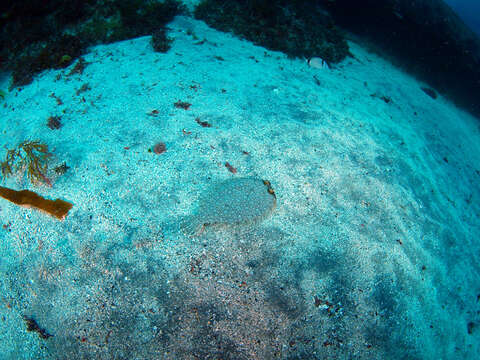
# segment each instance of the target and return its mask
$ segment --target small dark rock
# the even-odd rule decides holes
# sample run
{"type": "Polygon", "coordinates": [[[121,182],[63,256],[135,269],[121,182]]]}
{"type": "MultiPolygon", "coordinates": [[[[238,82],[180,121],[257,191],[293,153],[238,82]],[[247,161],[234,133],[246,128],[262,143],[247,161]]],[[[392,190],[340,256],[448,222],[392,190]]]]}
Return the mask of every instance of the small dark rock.
{"type": "Polygon", "coordinates": [[[48,120],[47,126],[51,129],[53,130],[56,129],[60,129],[60,128],[62,125],[60,119],[61,121],[61,117],[59,116],[50,116],[48,120]]]}
{"type": "Polygon", "coordinates": [[[200,126],[205,127],[211,127],[211,124],[206,121],[201,121],[199,117],[198,116],[195,120],[200,126]]]}
{"type": "Polygon", "coordinates": [[[225,166],[231,173],[235,174],[237,173],[237,169],[227,162],[226,161],[225,166]]]}
{"type": "Polygon", "coordinates": [[[388,103],[392,102],[392,100],[389,96],[383,95],[376,93],[372,93],[374,94],[369,95],[374,98],[378,98],[382,100],[383,101],[388,104],[388,103]]]}
{"type": "Polygon", "coordinates": [[[389,104],[388,103],[392,102],[392,99],[390,97],[386,96],[382,96],[380,97],[385,103],[389,104]]]}
{"type": "Polygon", "coordinates": [[[467,330],[468,334],[472,334],[474,330],[476,324],[473,322],[469,322],[467,325],[467,330]]]}
{"type": "Polygon", "coordinates": [[[180,100],[175,103],[174,104],[175,108],[180,108],[185,110],[189,110],[189,109],[191,105],[190,103],[181,101],[180,100]]]}
{"type": "Polygon", "coordinates": [[[166,150],[166,144],[162,142],[158,142],[153,148],[153,152],[156,154],[161,154],[165,152],[166,150]]]}
{"type": "Polygon", "coordinates": [[[437,94],[436,91],[430,88],[424,87],[421,88],[423,92],[433,99],[435,99],[437,98],[437,94]]]}
{"type": "Polygon", "coordinates": [[[91,90],[91,88],[88,83],[84,83],[77,91],[76,89],[76,94],[77,96],[84,92],[91,90]]]}
{"type": "Polygon", "coordinates": [[[54,168],[55,173],[59,175],[62,175],[66,173],[66,172],[70,167],[67,166],[66,162],[62,163],[64,164],[58,166],[54,168]]]}

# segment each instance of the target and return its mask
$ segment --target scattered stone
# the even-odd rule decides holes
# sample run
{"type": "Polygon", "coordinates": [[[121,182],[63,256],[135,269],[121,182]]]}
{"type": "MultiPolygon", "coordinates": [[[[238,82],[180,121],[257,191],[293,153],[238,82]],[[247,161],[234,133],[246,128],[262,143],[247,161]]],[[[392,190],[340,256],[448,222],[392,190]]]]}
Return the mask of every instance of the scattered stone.
{"type": "Polygon", "coordinates": [[[177,108],[181,108],[185,110],[189,110],[189,109],[191,105],[191,104],[187,102],[183,102],[179,100],[173,105],[177,108]]]}
{"type": "Polygon", "coordinates": [[[205,121],[201,121],[199,117],[198,116],[195,120],[200,126],[205,127],[210,127],[213,126],[209,123],[205,121]]]}
{"type": "Polygon", "coordinates": [[[56,129],[60,129],[61,125],[61,117],[59,116],[50,116],[48,120],[47,126],[51,129],[53,130],[56,129]]]}
{"type": "Polygon", "coordinates": [[[161,154],[165,152],[166,152],[166,144],[163,142],[158,142],[153,148],[153,152],[156,154],[161,154]]]}
{"type": "Polygon", "coordinates": [[[471,334],[473,333],[474,329],[476,326],[477,325],[473,322],[469,322],[467,325],[467,330],[468,334],[472,335],[471,334]]]}
{"type": "Polygon", "coordinates": [[[66,172],[70,167],[67,166],[66,162],[62,163],[64,164],[58,166],[54,168],[55,173],[58,175],[62,175],[66,173],[66,172]]]}
{"type": "Polygon", "coordinates": [[[226,161],[225,166],[231,173],[235,174],[237,173],[237,169],[232,166],[232,165],[227,162],[226,161]]]}
{"type": "Polygon", "coordinates": [[[426,94],[433,99],[435,99],[437,98],[437,94],[436,91],[430,88],[425,87],[421,87],[421,90],[426,94]]]}

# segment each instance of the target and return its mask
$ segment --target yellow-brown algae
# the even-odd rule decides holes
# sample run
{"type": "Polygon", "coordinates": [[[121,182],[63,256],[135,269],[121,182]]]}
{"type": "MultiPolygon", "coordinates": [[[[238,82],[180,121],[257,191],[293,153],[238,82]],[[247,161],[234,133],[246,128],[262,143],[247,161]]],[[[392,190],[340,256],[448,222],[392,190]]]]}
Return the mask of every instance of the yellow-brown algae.
{"type": "Polygon", "coordinates": [[[20,206],[28,208],[33,207],[49,214],[62,221],[67,215],[69,211],[74,205],[61,199],[52,200],[46,199],[34,192],[29,190],[22,190],[18,191],[4,187],[0,187],[0,196],[7,200],[20,206]]]}

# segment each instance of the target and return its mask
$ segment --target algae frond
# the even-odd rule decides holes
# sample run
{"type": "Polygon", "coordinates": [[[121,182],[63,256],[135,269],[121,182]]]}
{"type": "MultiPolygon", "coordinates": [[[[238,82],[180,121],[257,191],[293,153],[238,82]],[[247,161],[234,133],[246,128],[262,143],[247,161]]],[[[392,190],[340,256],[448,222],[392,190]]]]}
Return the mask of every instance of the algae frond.
{"type": "Polygon", "coordinates": [[[37,141],[33,141],[25,140],[16,147],[12,149],[7,149],[5,160],[0,163],[1,172],[3,177],[6,178],[17,172],[25,172],[32,183],[50,183],[46,175],[48,168],[48,162],[53,154],[49,152],[47,145],[37,141]]]}

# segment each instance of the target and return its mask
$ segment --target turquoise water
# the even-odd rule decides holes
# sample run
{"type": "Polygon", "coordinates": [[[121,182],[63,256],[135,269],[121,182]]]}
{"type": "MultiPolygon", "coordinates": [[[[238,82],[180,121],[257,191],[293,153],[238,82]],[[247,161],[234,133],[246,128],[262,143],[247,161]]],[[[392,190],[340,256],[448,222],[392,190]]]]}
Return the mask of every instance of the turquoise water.
{"type": "MultiPolygon", "coordinates": [[[[0,107],[1,141],[8,150],[29,139],[47,144],[51,154],[45,179],[32,183],[22,168],[2,180],[2,186],[17,190],[28,189],[49,200],[61,199],[74,205],[62,221],[34,208],[25,208],[0,198],[0,359],[477,359],[480,352],[480,221],[480,122],[439,94],[435,100],[422,89],[428,87],[351,40],[349,46],[353,56],[333,66],[315,68],[302,59],[294,59],[214,29],[193,18],[181,15],[168,25],[173,47],[166,53],[154,52],[149,36],[93,47],[84,55],[84,73],[71,73],[77,62],[65,69],[43,71],[30,84],[6,92],[0,107]],[[50,117],[59,117],[60,128],[48,126],[50,117]]],[[[4,76],[0,88],[8,89],[9,76],[4,76]]]]}

